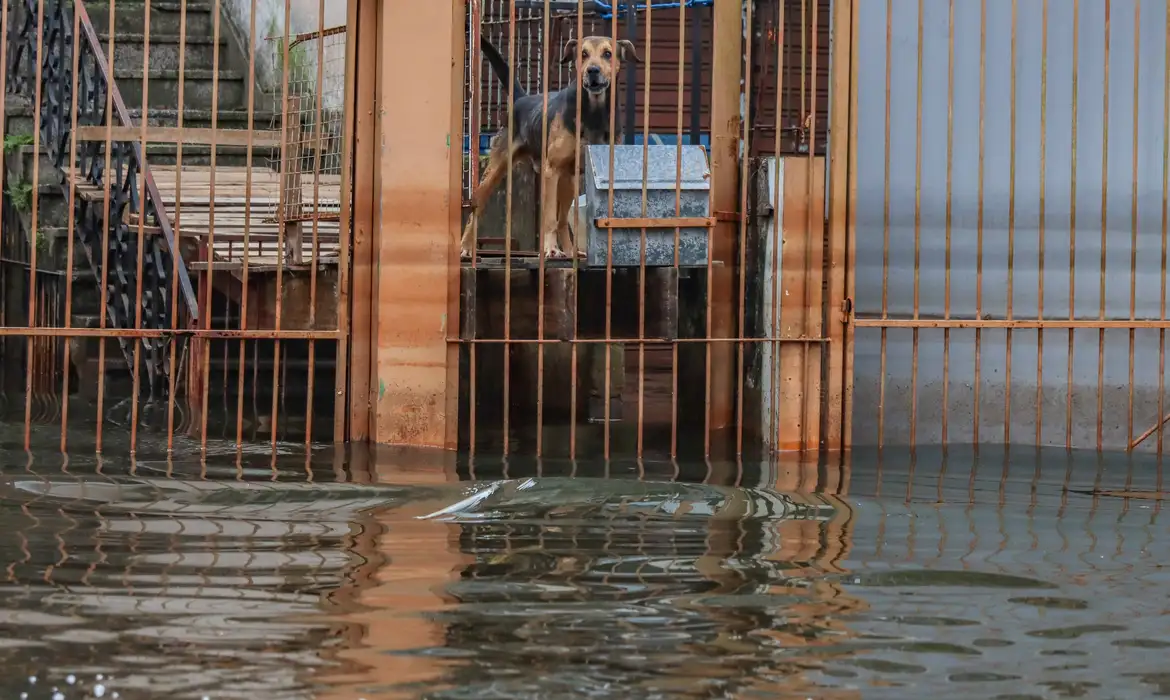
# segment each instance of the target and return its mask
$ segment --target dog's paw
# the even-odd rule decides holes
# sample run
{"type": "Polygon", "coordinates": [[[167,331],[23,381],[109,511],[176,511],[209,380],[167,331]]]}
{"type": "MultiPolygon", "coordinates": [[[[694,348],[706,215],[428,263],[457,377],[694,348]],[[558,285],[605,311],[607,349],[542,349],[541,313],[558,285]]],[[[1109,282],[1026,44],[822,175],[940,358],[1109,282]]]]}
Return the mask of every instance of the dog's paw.
{"type": "Polygon", "coordinates": [[[461,259],[466,260],[471,259],[472,255],[471,251],[466,248],[461,248],[460,255],[461,259]]]}
{"type": "Polygon", "coordinates": [[[544,250],[545,259],[563,259],[567,257],[564,251],[558,246],[547,246],[544,250]]]}

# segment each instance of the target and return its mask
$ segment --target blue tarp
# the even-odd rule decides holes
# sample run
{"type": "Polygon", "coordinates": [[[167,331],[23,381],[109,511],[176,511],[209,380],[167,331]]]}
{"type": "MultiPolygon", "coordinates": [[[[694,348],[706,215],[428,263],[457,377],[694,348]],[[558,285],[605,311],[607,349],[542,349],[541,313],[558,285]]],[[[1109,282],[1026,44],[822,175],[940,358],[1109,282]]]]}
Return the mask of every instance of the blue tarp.
{"type": "MultiPolygon", "coordinates": [[[[685,2],[665,2],[633,3],[634,10],[645,10],[648,4],[652,9],[668,9],[677,8],[685,4],[686,7],[707,6],[711,6],[714,0],[685,0],[685,2]]],[[[612,17],[614,6],[602,0],[592,0],[597,9],[597,12],[602,18],[607,19],[612,17]]],[[[631,5],[620,2],[617,7],[619,12],[625,12],[631,5]]]]}

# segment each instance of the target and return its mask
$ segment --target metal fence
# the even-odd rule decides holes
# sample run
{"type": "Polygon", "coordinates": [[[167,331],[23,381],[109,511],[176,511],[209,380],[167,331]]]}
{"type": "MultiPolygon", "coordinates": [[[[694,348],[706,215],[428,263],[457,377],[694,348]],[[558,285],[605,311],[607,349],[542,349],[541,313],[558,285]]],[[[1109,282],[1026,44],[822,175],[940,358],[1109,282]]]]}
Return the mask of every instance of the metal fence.
{"type": "Polygon", "coordinates": [[[168,445],[178,433],[270,440],[345,437],[349,235],[349,159],[353,58],[336,30],[297,34],[294,25],[325,26],[326,2],[315,3],[316,17],[299,17],[288,2],[278,18],[263,16],[258,3],[100,3],[58,0],[8,0],[0,4],[0,91],[4,96],[4,224],[3,357],[5,386],[6,408],[23,417],[26,446],[34,423],[59,422],[63,449],[77,431],[96,423],[97,450],[111,425],[128,431],[133,446],[142,430],[166,435],[168,445]],[[308,63],[292,61],[300,54],[311,57],[318,88],[306,93],[308,63]],[[279,42],[241,41],[270,30],[283,38],[279,42]],[[321,74],[328,65],[329,90],[321,74]]]}
{"type": "Polygon", "coordinates": [[[1165,398],[1167,135],[1169,88],[1166,3],[1137,0],[888,2],[852,4],[851,125],[847,200],[855,250],[851,297],[856,305],[855,442],[872,444],[992,442],[1163,451],[1165,398]]]}

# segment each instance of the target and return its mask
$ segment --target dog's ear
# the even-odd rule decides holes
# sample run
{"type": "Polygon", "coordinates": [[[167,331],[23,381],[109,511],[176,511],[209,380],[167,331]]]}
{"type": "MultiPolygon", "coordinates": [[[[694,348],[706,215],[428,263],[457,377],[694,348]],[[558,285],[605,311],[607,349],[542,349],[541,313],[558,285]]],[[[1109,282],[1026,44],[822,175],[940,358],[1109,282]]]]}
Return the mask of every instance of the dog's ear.
{"type": "Polygon", "coordinates": [[[571,62],[576,58],[578,42],[576,38],[567,40],[564,48],[564,52],[560,61],[561,64],[566,64],[571,62]]]}
{"type": "Polygon", "coordinates": [[[617,42],[620,54],[622,60],[630,60],[636,63],[641,63],[641,59],[638,55],[633,43],[631,41],[622,39],[617,42]]]}

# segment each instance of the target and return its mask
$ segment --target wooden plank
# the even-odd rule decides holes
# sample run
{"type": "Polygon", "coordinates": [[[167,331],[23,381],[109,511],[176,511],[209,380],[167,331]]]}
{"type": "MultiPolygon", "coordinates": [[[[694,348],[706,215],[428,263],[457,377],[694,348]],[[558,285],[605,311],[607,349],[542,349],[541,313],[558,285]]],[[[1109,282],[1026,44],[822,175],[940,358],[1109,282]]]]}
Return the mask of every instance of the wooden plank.
{"type": "MultiPolygon", "coordinates": [[[[217,129],[193,127],[174,127],[147,125],[145,131],[147,144],[178,144],[197,145],[250,146],[258,148],[271,148],[280,146],[280,132],[271,130],[217,129]]],[[[105,142],[109,140],[116,142],[142,142],[143,130],[141,126],[78,126],[74,132],[78,142],[105,142]]],[[[158,172],[152,167],[152,172],[158,172]]]]}

